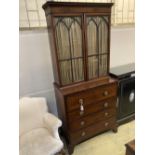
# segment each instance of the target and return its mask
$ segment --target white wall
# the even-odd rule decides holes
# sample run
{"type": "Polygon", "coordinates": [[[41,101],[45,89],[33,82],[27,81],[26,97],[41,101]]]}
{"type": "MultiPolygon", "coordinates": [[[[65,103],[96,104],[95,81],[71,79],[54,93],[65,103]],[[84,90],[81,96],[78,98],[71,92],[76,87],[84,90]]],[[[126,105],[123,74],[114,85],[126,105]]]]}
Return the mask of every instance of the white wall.
{"type": "Polygon", "coordinates": [[[36,31],[21,31],[19,36],[20,42],[20,47],[19,70],[19,77],[20,93],[20,97],[25,96],[41,96],[46,97],[49,107],[50,111],[54,113],[55,114],[57,114],[54,92],[53,87],[53,73],[50,55],[49,45],[47,31],[45,30],[41,30],[36,31]]]}
{"type": "MultiPolygon", "coordinates": [[[[31,30],[29,31],[20,31],[19,40],[20,38],[20,53],[19,64],[20,66],[19,71],[20,79],[19,77],[20,91],[20,97],[25,96],[43,96],[47,98],[48,105],[51,112],[57,115],[54,92],[53,87],[53,80],[54,82],[53,75],[52,64],[51,62],[49,44],[48,39],[48,35],[46,30],[31,30]]],[[[111,35],[111,64],[110,62],[111,67],[117,66],[130,63],[135,61],[134,58],[134,28],[132,27],[128,28],[122,27],[120,28],[112,28],[111,35]]]]}
{"type": "Polygon", "coordinates": [[[119,27],[115,28],[112,28],[111,33],[111,49],[110,62],[110,66],[113,67],[121,65],[130,63],[135,62],[135,50],[134,52],[135,44],[135,37],[134,39],[135,33],[135,29],[132,27],[119,27]]]}

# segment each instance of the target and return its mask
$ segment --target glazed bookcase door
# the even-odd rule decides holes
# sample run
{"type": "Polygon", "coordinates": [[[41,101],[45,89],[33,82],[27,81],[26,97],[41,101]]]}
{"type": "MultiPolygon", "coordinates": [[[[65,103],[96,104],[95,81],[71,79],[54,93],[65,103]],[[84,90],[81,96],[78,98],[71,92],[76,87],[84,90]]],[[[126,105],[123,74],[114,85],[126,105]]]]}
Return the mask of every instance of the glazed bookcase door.
{"type": "Polygon", "coordinates": [[[72,83],[79,82],[84,80],[84,66],[83,68],[84,60],[82,46],[82,17],[80,16],[59,16],[55,17],[54,18],[54,27],[55,33],[56,47],[57,51],[58,63],[60,71],[61,84],[64,85],[70,84],[72,83]]]}
{"type": "Polygon", "coordinates": [[[109,42],[108,40],[109,36],[109,17],[107,16],[86,16],[86,36],[87,46],[87,50],[88,66],[87,64],[88,79],[92,79],[107,75],[108,73],[108,64],[109,50],[108,46],[109,42]]]}

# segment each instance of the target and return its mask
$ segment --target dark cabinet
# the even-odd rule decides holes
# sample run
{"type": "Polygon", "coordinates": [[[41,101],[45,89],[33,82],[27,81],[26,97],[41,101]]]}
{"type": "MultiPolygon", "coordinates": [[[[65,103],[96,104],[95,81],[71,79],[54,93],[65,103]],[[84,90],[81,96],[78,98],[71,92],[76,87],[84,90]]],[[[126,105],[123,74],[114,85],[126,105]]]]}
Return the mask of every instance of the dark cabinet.
{"type": "Polygon", "coordinates": [[[119,112],[118,119],[120,119],[130,115],[131,113],[132,115],[135,111],[135,77],[130,77],[125,79],[124,79],[120,81],[119,86],[120,84],[120,92],[119,101],[120,99],[119,103],[120,105],[119,104],[120,109],[119,107],[119,112]]]}
{"type": "Polygon", "coordinates": [[[55,80],[54,84],[57,106],[59,116],[63,122],[62,130],[68,143],[69,151],[71,154],[73,151],[73,146],[104,131],[111,129],[117,132],[116,115],[117,84],[117,80],[112,79],[109,75],[110,53],[110,25],[112,3],[76,3],[54,2],[46,2],[43,6],[46,15],[50,46],[55,80]]]}
{"type": "Polygon", "coordinates": [[[111,68],[110,72],[113,77],[118,79],[118,106],[117,119],[119,124],[121,124],[123,123],[134,119],[135,111],[135,64],[133,63],[129,64],[128,64],[111,68]]]}

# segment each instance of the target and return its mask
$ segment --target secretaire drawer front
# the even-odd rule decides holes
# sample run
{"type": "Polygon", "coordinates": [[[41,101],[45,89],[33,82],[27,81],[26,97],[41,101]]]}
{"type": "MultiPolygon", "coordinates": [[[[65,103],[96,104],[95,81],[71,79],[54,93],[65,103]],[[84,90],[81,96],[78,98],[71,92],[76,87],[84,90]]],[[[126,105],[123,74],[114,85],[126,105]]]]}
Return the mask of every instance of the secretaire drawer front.
{"type": "Polygon", "coordinates": [[[100,121],[108,119],[114,116],[116,116],[116,109],[109,109],[95,113],[91,115],[89,115],[85,117],[84,117],[79,120],[74,121],[69,124],[70,127],[69,127],[71,131],[76,131],[80,129],[84,128],[88,126],[96,123],[100,121]]]}
{"type": "Polygon", "coordinates": [[[116,120],[113,116],[113,118],[108,119],[104,121],[98,122],[97,123],[92,125],[93,126],[88,126],[87,128],[79,130],[80,131],[72,132],[70,134],[70,140],[74,143],[78,143],[97,134],[103,131],[113,128],[115,125],[116,120]]]}
{"type": "Polygon", "coordinates": [[[76,109],[78,109],[81,104],[88,105],[92,103],[93,102],[97,102],[111,97],[116,96],[117,90],[117,86],[113,84],[111,85],[101,86],[96,88],[85,91],[75,94],[67,96],[66,100],[67,102],[66,101],[67,107],[67,111],[72,111],[76,109]]]}
{"type": "Polygon", "coordinates": [[[114,98],[107,99],[103,101],[96,103],[92,103],[89,105],[85,106],[85,104],[83,104],[83,109],[80,108],[80,105],[79,108],[73,111],[66,113],[68,114],[68,118],[69,122],[72,122],[84,117],[90,114],[91,114],[102,111],[108,109],[116,109],[116,97],[112,97],[114,98]],[[82,109],[84,111],[81,111],[82,109]]]}

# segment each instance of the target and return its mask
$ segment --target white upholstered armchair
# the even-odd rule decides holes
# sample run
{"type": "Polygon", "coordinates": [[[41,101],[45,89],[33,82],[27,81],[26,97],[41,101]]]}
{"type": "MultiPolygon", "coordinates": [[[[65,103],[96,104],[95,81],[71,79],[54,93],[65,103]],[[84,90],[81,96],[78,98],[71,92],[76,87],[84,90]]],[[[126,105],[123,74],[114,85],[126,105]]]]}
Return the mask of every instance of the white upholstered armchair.
{"type": "Polygon", "coordinates": [[[58,130],[58,129],[62,124],[62,122],[56,117],[50,113],[48,113],[47,105],[46,102],[45,98],[33,98],[25,97],[20,99],[19,110],[19,139],[20,155],[53,155],[58,152],[63,148],[63,144],[59,137],[58,130]]]}

